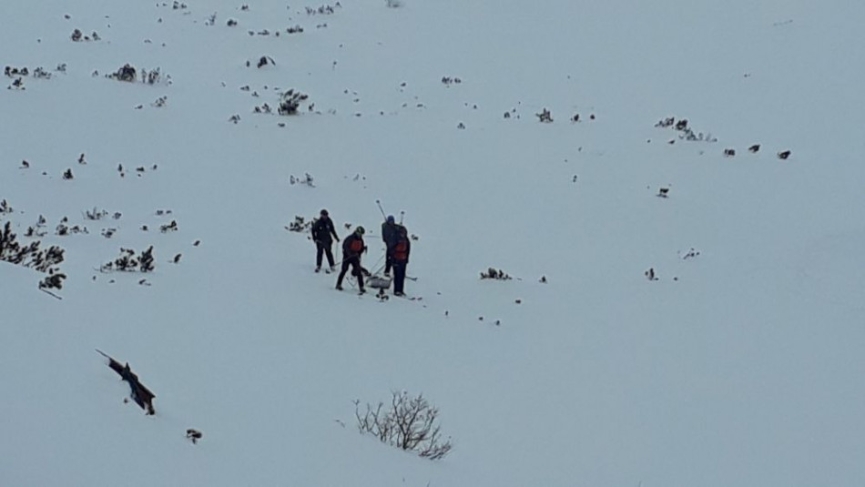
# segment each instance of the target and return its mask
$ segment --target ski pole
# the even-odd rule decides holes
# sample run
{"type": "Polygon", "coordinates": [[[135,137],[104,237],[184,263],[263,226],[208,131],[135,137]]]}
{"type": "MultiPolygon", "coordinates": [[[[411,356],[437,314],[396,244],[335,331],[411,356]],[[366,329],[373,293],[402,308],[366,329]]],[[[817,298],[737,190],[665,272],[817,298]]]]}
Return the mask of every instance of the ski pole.
{"type": "Polygon", "coordinates": [[[381,205],[380,200],[377,199],[376,202],[384,219],[386,220],[386,216],[384,211],[381,205]]]}
{"type": "Polygon", "coordinates": [[[404,212],[405,214],[404,210],[401,210],[400,213],[400,220],[399,224],[401,225],[403,224],[404,212]]]}

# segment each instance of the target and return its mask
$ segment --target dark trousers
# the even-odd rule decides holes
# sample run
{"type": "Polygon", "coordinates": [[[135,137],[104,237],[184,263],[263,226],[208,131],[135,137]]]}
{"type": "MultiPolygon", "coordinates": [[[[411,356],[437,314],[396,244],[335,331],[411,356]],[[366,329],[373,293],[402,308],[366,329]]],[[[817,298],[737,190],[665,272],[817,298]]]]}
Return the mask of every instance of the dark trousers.
{"type": "Polygon", "coordinates": [[[343,260],[340,273],[337,282],[337,286],[341,286],[344,277],[351,265],[352,269],[352,275],[356,277],[358,281],[359,288],[364,290],[364,285],[363,274],[360,263],[360,257],[350,257],[348,258],[344,257],[343,260]]]}
{"type": "Polygon", "coordinates": [[[404,293],[404,284],[406,276],[406,269],[407,263],[403,262],[393,262],[394,276],[394,293],[404,293]]]}
{"type": "Polygon", "coordinates": [[[317,242],[317,250],[316,263],[317,267],[321,267],[323,255],[325,252],[330,266],[333,267],[335,264],[333,255],[331,249],[331,243],[327,243],[317,242]]]}
{"type": "Polygon", "coordinates": [[[389,273],[393,265],[393,261],[391,255],[391,249],[388,247],[386,251],[386,257],[385,268],[384,273],[387,274],[389,273]]]}

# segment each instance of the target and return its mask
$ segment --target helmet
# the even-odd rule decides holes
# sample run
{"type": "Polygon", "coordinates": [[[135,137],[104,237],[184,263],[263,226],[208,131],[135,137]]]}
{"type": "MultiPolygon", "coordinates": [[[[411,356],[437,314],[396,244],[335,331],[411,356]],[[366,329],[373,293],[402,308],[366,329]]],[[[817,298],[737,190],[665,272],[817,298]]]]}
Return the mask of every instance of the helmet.
{"type": "Polygon", "coordinates": [[[320,212],[320,215],[323,216],[328,216],[329,214],[327,210],[326,209],[322,209],[320,212]]]}
{"type": "Polygon", "coordinates": [[[388,217],[387,215],[386,221],[391,224],[395,223],[395,219],[393,215],[389,215],[388,217]]]}
{"type": "Polygon", "coordinates": [[[365,230],[363,226],[358,226],[355,231],[355,233],[359,235],[363,235],[365,234],[365,230]]]}

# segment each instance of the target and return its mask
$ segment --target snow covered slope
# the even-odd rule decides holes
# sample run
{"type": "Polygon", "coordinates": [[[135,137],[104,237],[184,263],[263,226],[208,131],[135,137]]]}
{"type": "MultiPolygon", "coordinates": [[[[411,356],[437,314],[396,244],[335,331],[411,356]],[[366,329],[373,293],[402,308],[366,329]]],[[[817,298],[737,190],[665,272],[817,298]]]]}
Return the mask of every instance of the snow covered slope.
{"type": "Polygon", "coordinates": [[[182,485],[551,486],[680,486],[855,485],[865,483],[862,356],[865,285],[862,138],[865,70],[850,55],[863,45],[865,6],[848,2],[522,1],[405,0],[395,9],[382,0],[298,4],[273,1],[123,2],[38,0],[0,4],[0,65],[29,73],[4,77],[0,98],[0,199],[13,209],[0,215],[22,241],[65,248],[64,285],[55,298],[36,288],[44,274],[0,261],[0,486],[182,485]],[[297,215],[308,220],[327,207],[343,237],[357,224],[368,228],[366,266],[375,271],[383,264],[378,201],[414,234],[406,300],[334,291],[335,275],[313,274],[315,248],[306,234],[285,231],[297,215]],[[387,446],[356,431],[355,404],[386,402],[400,389],[426,397],[439,408],[442,431],[455,447],[436,463],[387,446]],[[156,396],[152,418],[124,399],[130,390],[96,352],[96,347],[129,364],[156,396]],[[153,246],[153,273],[99,271],[128,248],[137,254],[153,246]],[[126,64],[160,74],[154,83],[127,83],[106,77],[126,64]],[[295,116],[276,115],[281,93],[292,89],[308,96],[295,116]],[[683,130],[655,125],[668,118],[685,119],[699,141],[687,141],[683,130]],[[478,278],[491,266],[514,277],[503,281],[478,278]],[[189,427],[205,435],[195,446],[183,436],[189,427]],[[44,237],[25,238],[29,226],[44,237]],[[37,66],[52,76],[38,80],[37,66]]]}

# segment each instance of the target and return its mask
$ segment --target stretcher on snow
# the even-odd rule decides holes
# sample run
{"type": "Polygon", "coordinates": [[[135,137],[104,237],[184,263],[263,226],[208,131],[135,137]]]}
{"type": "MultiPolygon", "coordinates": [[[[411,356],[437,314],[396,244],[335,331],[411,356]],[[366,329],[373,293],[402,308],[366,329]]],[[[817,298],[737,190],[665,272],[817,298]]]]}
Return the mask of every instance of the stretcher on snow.
{"type": "Polygon", "coordinates": [[[373,275],[367,278],[367,284],[370,288],[377,289],[389,289],[392,280],[389,276],[373,275]]]}

